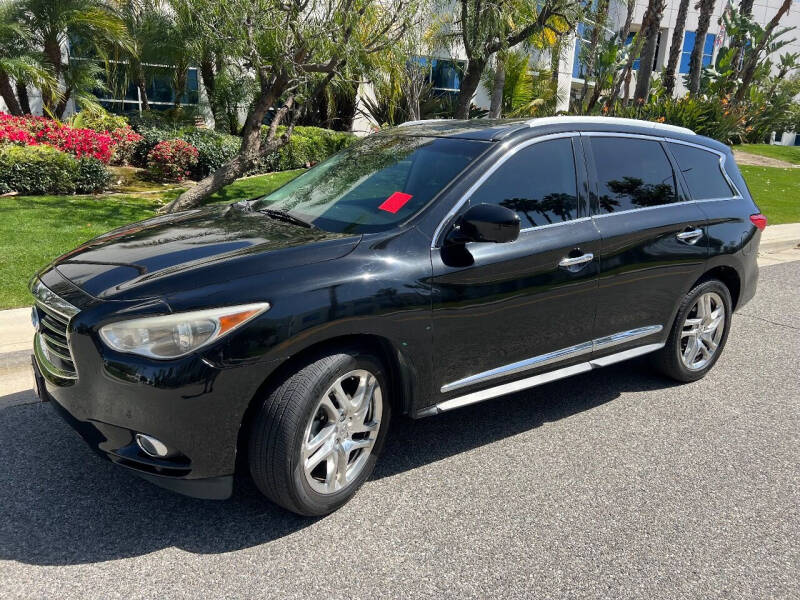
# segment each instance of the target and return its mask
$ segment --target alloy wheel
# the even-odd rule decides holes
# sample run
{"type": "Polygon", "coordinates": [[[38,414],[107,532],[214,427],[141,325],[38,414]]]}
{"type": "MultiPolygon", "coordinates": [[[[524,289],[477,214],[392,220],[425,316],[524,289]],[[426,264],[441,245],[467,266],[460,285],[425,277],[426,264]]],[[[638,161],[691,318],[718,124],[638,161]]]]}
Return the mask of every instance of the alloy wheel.
{"type": "Polygon", "coordinates": [[[341,491],[353,482],[363,470],[378,436],[382,413],[382,390],[375,375],[366,370],[361,369],[351,371],[339,377],[321,397],[305,429],[301,451],[301,460],[306,480],[313,490],[322,494],[330,494],[341,491]]]}
{"type": "Polygon", "coordinates": [[[707,366],[715,354],[725,330],[725,306],[721,297],[715,292],[706,292],[699,296],[685,318],[681,333],[680,346],[681,360],[686,368],[693,371],[701,370],[707,366]]]}

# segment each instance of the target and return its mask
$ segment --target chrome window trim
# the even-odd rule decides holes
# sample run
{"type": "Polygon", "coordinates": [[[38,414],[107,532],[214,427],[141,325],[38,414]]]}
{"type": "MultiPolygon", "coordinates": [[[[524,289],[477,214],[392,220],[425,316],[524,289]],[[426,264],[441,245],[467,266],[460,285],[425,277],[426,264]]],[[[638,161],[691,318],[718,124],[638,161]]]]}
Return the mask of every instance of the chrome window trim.
{"type": "Polygon", "coordinates": [[[656,351],[664,347],[665,343],[656,343],[635,347],[618,353],[569,366],[508,383],[471,393],[444,401],[422,412],[421,416],[435,414],[511,393],[527,389],[606,366],[632,358],[656,351]]]}
{"type": "Polygon", "coordinates": [[[534,230],[538,231],[542,229],[549,228],[571,224],[579,222],[591,220],[592,216],[587,216],[566,221],[562,221],[554,223],[550,223],[537,226],[520,229],[520,233],[526,233],[534,230]]]}
{"type": "Polygon", "coordinates": [[[579,344],[478,373],[443,385],[439,391],[444,393],[470,386],[476,384],[511,375],[562,361],[591,352],[602,350],[661,332],[663,329],[663,325],[651,325],[620,332],[598,338],[579,344]]]}
{"type": "MultiPolygon", "coordinates": [[[[469,188],[454,205],[441,221],[437,227],[432,238],[431,249],[434,250],[441,247],[439,243],[439,238],[447,223],[458,213],[461,208],[471,197],[478,188],[508,160],[518,152],[532,145],[549,140],[565,138],[571,138],[579,136],[579,132],[562,132],[560,133],[545,135],[530,139],[524,141],[507,149],[505,153],[494,162],[469,188]]],[[[578,219],[563,222],[558,224],[572,223],[578,219]]],[[[511,142],[502,142],[501,145],[509,146],[511,142]]],[[[539,229],[542,227],[535,227],[527,229],[539,229]]]]}

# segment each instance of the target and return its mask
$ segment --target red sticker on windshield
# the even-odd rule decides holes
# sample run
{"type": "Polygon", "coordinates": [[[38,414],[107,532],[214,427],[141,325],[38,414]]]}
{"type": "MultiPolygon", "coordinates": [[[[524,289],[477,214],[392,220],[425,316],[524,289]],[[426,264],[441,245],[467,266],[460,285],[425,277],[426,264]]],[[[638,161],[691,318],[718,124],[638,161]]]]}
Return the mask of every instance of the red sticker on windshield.
{"type": "Polygon", "coordinates": [[[399,211],[412,197],[412,195],[400,192],[393,192],[378,208],[393,214],[399,211]]]}

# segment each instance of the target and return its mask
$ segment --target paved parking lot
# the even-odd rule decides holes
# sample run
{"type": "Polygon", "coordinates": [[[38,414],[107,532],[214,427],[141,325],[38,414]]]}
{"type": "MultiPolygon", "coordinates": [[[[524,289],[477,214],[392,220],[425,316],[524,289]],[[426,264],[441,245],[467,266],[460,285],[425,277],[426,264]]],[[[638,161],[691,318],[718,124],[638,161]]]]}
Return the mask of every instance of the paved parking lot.
{"type": "Polygon", "coordinates": [[[397,420],[373,478],[350,504],[325,520],[298,519],[262,501],[251,486],[243,486],[229,502],[197,501],[162,491],[95,457],[47,405],[13,406],[0,410],[0,593],[3,598],[155,598],[238,597],[291,598],[529,597],[544,598],[798,598],[800,589],[800,261],[763,269],[758,297],[737,315],[725,354],[709,377],[695,384],[676,386],[651,372],[644,361],[628,363],[422,421],[397,420]]]}

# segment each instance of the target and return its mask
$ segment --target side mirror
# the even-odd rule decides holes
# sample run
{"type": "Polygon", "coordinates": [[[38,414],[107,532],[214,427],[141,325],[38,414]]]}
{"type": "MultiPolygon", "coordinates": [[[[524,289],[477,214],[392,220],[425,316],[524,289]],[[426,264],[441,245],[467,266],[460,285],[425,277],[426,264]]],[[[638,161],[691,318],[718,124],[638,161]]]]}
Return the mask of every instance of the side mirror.
{"type": "Polygon", "coordinates": [[[463,244],[469,242],[485,242],[502,243],[511,242],[517,239],[520,231],[520,220],[516,212],[502,206],[483,203],[470,207],[458,220],[447,237],[447,242],[454,244],[463,244]]]}

